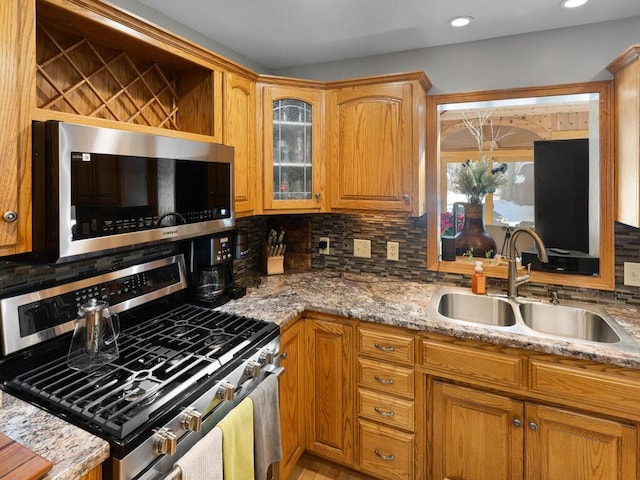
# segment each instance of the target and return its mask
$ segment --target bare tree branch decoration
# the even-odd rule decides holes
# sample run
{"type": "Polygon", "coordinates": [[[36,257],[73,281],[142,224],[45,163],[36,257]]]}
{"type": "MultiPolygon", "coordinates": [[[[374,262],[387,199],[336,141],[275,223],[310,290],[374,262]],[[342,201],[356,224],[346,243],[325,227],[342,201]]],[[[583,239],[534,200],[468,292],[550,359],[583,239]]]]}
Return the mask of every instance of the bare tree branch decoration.
{"type": "Polygon", "coordinates": [[[505,173],[507,169],[507,163],[502,163],[498,168],[493,168],[493,150],[500,140],[511,134],[511,132],[501,133],[501,127],[495,128],[491,117],[492,111],[479,112],[477,118],[469,119],[463,110],[463,121],[466,127],[475,138],[479,154],[479,160],[475,161],[469,159],[456,170],[451,181],[455,191],[466,195],[469,203],[482,204],[484,197],[487,193],[494,193],[498,187],[506,183],[507,179],[505,173]],[[491,138],[488,154],[484,154],[484,129],[488,122],[491,138]]]}

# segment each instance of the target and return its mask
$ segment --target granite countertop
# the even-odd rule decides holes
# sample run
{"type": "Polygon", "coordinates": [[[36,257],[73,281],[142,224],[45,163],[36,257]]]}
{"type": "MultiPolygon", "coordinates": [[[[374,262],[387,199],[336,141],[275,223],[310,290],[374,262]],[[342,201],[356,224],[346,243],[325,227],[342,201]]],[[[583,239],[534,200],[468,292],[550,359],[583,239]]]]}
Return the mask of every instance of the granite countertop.
{"type": "Polygon", "coordinates": [[[470,289],[445,286],[437,283],[423,283],[391,278],[382,278],[371,275],[333,272],[310,272],[260,277],[256,282],[257,286],[249,287],[246,296],[223,305],[218,309],[285,325],[307,310],[427,332],[432,332],[546,353],[640,369],[640,312],[635,308],[624,306],[605,306],[585,305],[604,309],[639,344],[621,347],[611,344],[580,343],[530,334],[516,333],[475,324],[449,321],[430,312],[429,305],[432,296],[444,290],[470,293],[470,289]]]}
{"type": "Polygon", "coordinates": [[[2,398],[2,406],[0,410],[0,432],[39,455],[53,463],[53,467],[43,479],[48,480],[77,480],[104,461],[109,457],[109,443],[103,440],[7,393],[3,391],[2,398]]]}
{"type": "MultiPolygon", "coordinates": [[[[257,277],[245,296],[217,308],[221,310],[273,322],[283,326],[292,321],[305,311],[312,311],[426,332],[431,332],[575,358],[591,360],[631,368],[640,368],[640,312],[634,308],[622,306],[610,306],[605,309],[639,345],[624,349],[617,348],[614,344],[588,344],[515,333],[475,324],[448,321],[433,314],[429,307],[432,296],[445,290],[467,292],[471,290],[432,283],[423,283],[391,278],[381,278],[371,275],[331,272],[309,272],[305,273],[257,277]]],[[[109,443],[4,392],[0,414],[0,432],[54,463],[54,467],[44,479],[49,480],[76,480],[109,457],[109,443]]]]}

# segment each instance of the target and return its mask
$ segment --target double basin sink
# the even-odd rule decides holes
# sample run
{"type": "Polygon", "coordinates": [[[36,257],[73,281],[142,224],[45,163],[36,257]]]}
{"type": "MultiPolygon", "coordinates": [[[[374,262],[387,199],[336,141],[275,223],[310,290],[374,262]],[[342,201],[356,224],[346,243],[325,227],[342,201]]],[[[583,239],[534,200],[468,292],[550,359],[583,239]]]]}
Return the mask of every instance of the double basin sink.
{"type": "Polygon", "coordinates": [[[474,324],[493,329],[582,343],[595,344],[604,344],[619,348],[640,349],[640,343],[636,342],[618,323],[605,312],[597,307],[587,308],[568,303],[556,305],[540,301],[517,298],[513,299],[504,297],[484,296],[458,292],[436,293],[431,299],[432,313],[441,319],[474,324]]]}

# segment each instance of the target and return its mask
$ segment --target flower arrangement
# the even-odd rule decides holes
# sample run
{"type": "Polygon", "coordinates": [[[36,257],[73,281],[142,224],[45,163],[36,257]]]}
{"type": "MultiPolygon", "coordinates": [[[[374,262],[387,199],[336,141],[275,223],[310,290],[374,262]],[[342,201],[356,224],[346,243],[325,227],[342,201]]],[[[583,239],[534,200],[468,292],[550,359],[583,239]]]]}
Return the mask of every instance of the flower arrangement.
{"type": "Polygon", "coordinates": [[[455,190],[459,193],[465,194],[469,203],[480,205],[483,201],[484,197],[487,193],[494,193],[498,187],[506,183],[507,179],[505,173],[507,169],[507,163],[502,163],[498,168],[493,168],[485,158],[480,159],[482,160],[476,161],[468,160],[457,169],[452,179],[452,184],[455,190]]]}
{"type": "Polygon", "coordinates": [[[492,155],[493,149],[497,142],[510,133],[501,134],[500,128],[495,129],[491,118],[491,112],[480,112],[476,119],[468,119],[465,115],[463,120],[466,127],[476,140],[480,159],[476,161],[469,159],[454,172],[452,180],[452,185],[455,191],[466,195],[469,203],[481,205],[486,194],[495,192],[497,188],[507,182],[506,172],[508,164],[504,163],[497,167],[493,167],[492,155]],[[484,153],[485,143],[484,136],[487,129],[491,135],[488,152],[484,153]]]}
{"type": "Polygon", "coordinates": [[[457,214],[457,229],[454,228],[454,216],[453,212],[447,211],[441,213],[440,232],[442,236],[454,236],[454,231],[458,231],[462,230],[463,225],[464,221],[464,216],[461,212],[457,214]]]}

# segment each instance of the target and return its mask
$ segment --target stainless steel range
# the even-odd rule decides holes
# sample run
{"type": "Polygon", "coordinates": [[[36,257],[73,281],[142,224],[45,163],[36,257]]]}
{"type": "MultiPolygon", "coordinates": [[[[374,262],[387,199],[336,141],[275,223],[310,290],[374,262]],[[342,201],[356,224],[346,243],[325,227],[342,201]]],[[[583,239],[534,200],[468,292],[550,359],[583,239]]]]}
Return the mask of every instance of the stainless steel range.
{"type": "Polygon", "coordinates": [[[275,324],[194,305],[188,302],[185,262],[182,254],[55,287],[0,300],[3,354],[0,365],[3,389],[109,441],[112,455],[105,466],[104,477],[119,480],[148,480],[161,478],[172,470],[174,463],[268,375],[278,373],[279,327],[275,324]],[[118,338],[119,359],[88,372],[71,369],[67,364],[67,354],[78,307],[91,298],[107,301],[111,312],[119,312],[121,332],[118,338]]]}

